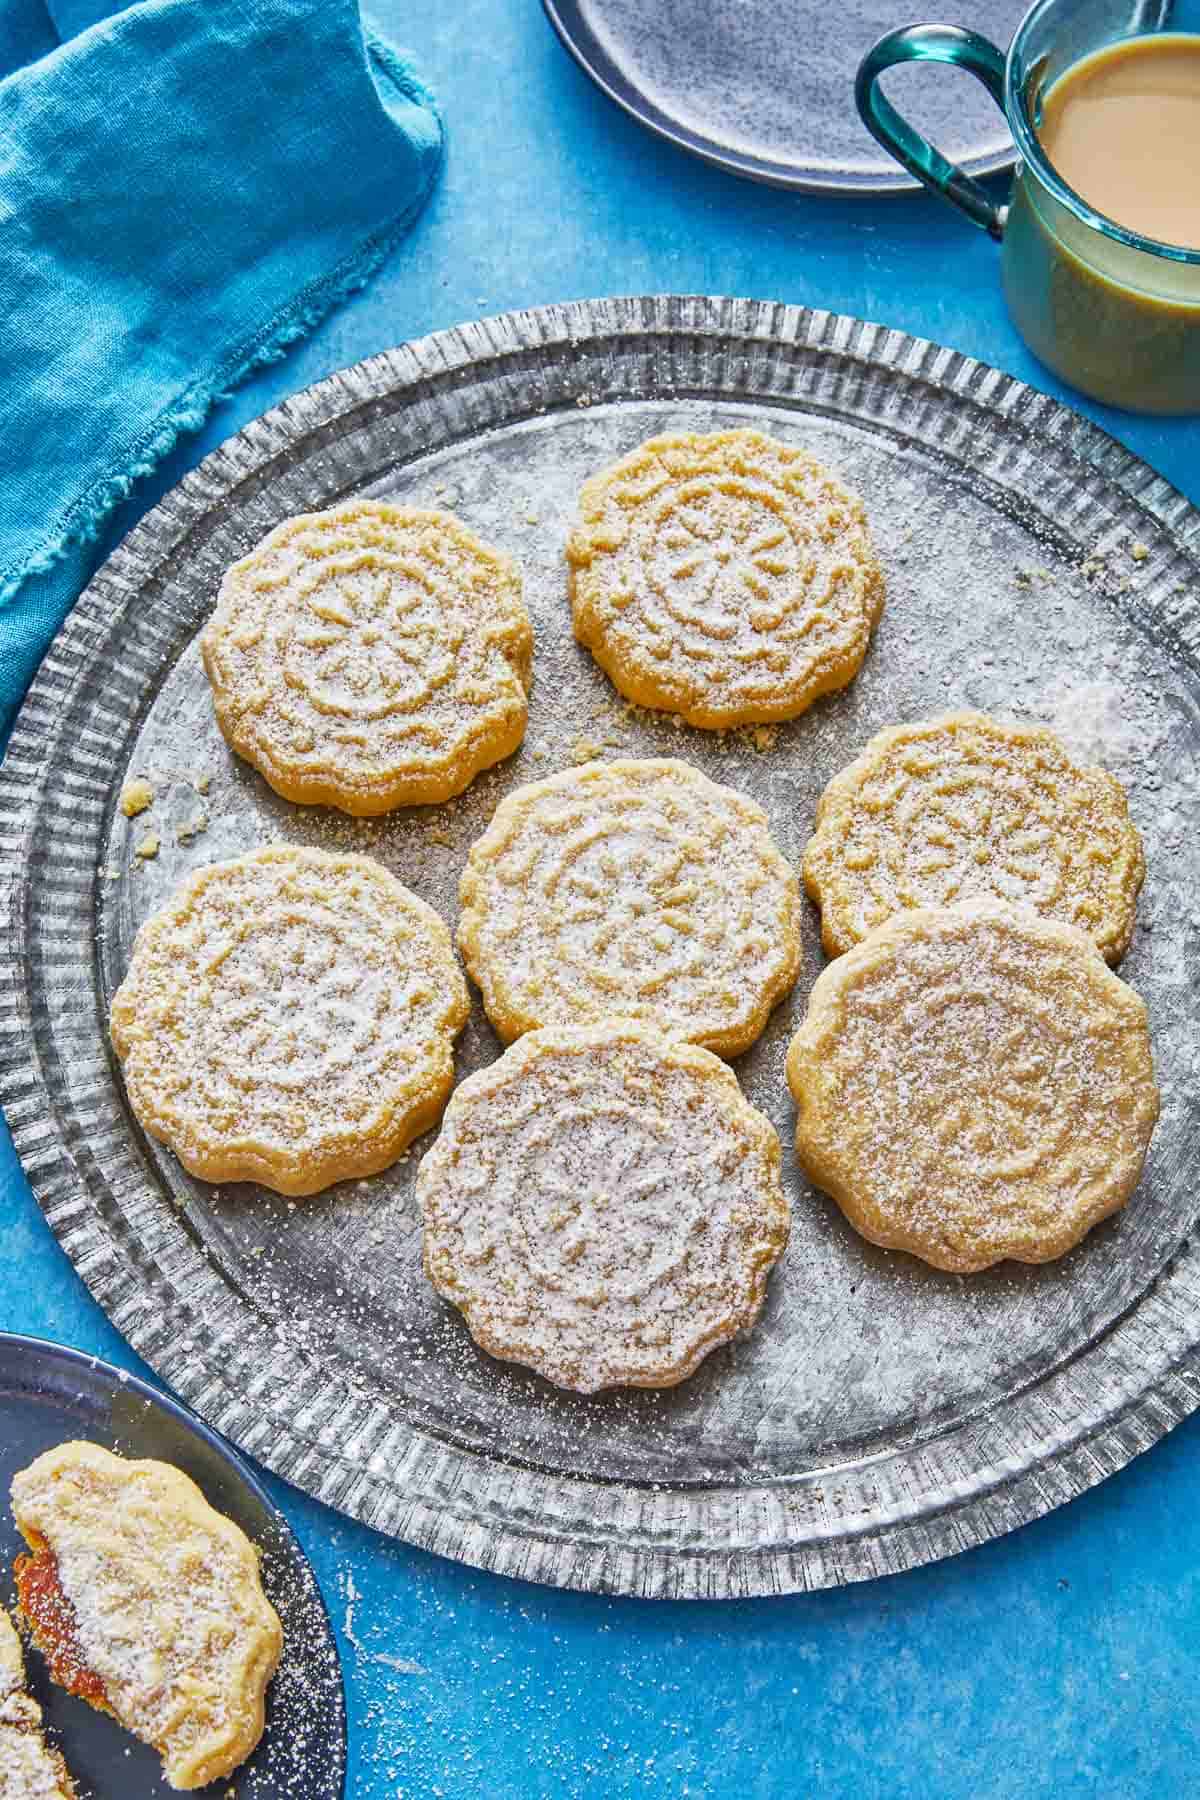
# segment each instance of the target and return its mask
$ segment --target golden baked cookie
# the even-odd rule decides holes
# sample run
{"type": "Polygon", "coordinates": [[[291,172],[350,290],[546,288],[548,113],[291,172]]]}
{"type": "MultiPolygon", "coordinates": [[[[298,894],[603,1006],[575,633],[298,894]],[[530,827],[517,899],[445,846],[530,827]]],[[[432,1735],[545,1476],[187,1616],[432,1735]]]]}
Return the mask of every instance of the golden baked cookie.
{"type": "Polygon", "coordinates": [[[780,1145],[771,1123],[744,1100],[733,1073],[711,1053],[632,1022],[611,1021],[591,1027],[557,1027],[526,1034],[493,1065],[462,1082],[449,1103],[440,1135],[417,1174],[426,1274],[436,1290],[460,1310],[475,1341],[490,1354],[534,1369],[561,1387],[587,1392],[620,1385],[666,1387],[685,1379],[713,1348],[748,1330],[761,1310],[768,1274],[788,1240],[789,1209],[779,1181],[780,1145]]]}
{"type": "Polygon", "coordinates": [[[229,1775],[252,1752],[264,1730],[264,1692],[280,1660],[283,1630],[263,1592],[256,1549],[237,1525],[213,1509],[190,1478],[163,1462],[126,1460],[90,1442],[69,1442],[45,1453],[12,1480],[13,1515],[31,1554],[16,1561],[21,1615],[56,1680],[111,1716],[162,1756],[165,1778],[176,1790],[192,1790],[229,1775]]]}
{"type": "Polygon", "coordinates": [[[857,674],[884,603],[884,578],[870,541],[863,503],[806,452],[751,429],[654,438],[587,481],[580,494],[580,519],[567,547],[575,633],[623,694],[640,704],[677,713],[694,726],[716,729],[788,719],[803,713],[819,695],[844,686],[857,674]]]}
{"type": "Polygon", "coordinates": [[[1104,769],[1074,765],[1059,740],[1045,727],[1002,723],[977,712],[964,711],[881,731],[825,788],[803,864],[805,886],[821,910],[823,943],[830,955],[840,954],[897,911],[990,896],[1076,926],[1092,938],[1109,963],[1118,962],[1129,945],[1146,864],[1121,784],[1104,769]]]}
{"type": "Polygon", "coordinates": [[[955,906],[900,912],[823,971],[813,989],[806,1018],[789,1049],[786,1077],[798,1107],[796,1144],[800,1162],[814,1182],[833,1196],[858,1232],[879,1245],[906,1250],[945,1270],[970,1273],[1007,1258],[1036,1263],[1058,1257],[1128,1199],[1139,1179],[1158,1109],[1145,1004],[1107,967],[1092,942],[1074,928],[988,899],[955,906]]]}
{"type": "Polygon", "coordinates": [[[801,963],[799,882],[771,839],[767,816],[757,804],[677,759],[596,762],[517,789],[502,801],[484,835],[472,847],[460,883],[459,945],[495,1029],[507,1042],[538,1026],[619,1016],[645,1020],[724,1055],[738,1054],[759,1036],[775,1003],[794,985],[801,963]]]}
{"type": "Polygon", "coordinates": [[[340,1180],[379,1172],[437,1120],[452,1082],[452,1042],[467,1018],[469,1001],[447,929],[432,909],[370,858],[279,845],[193,873],[137,934],[128,972],[112,1002],[111,1031],[133,1110],[147,1132],[170,1146],[188,1171],[209,1181],[253,1180],[289,1196],[311,1194],[340,1180]]]}
{"type": "Polygon", "coordinates": [[[41,1707],[26,1690],[23,1658],[19,1638],[7,1613],[0,1607],[0,1800],[76,1800],[77,1792],[60,1753],[47,1744],[43,1735],[41,1707]]]}
{"type": "Polygon", "coordinates": [[[225,575],[214,614],[199,640],[220,727],[228,742],[287,800],[331,805],[360,817],[402,805],[441,802],[465,789],[476,774],[515,751],[525,733],[533,638],[515,564],[448,514],[362,499],[284,521],[225,575]]]}

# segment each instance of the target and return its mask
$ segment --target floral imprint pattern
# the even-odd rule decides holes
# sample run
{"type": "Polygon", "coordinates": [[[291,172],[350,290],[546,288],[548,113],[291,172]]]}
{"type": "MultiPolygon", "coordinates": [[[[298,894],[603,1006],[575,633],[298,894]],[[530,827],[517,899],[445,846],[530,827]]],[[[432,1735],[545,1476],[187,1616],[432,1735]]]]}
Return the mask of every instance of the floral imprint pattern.
{"type": "Polygon", "coordinates": [[[806,850],[803,867],[806,889],[822,910],[822,939],[829,954],[841,954],[898,910],[990,896],[1076,926],[1090,936],[1109,962],[1119,962],[1130,942],[1146,863],[1121,784],[1103,769],[1075,765],[1058,739],[1046,728],[1010,724],[965,711],[878,732],[859,757],[831,781],[819,804],[815,832],[806,850]]]}
{"type": "Polygon", "coordinates": [[[580,521],[567,544],[575,631],[622,693],[637,703],[678,713],[691,725],[716,729],[792,718],[821,694],[847,685],[860,667],[885,598],[883,573],[873,552],[862,502],[806,452],[751,430],[654,438],[588,481],[580,492],[580,521]]]}
{"type": "Polygon", "coordinates": [[[384,1168],[437,1119],[452,1081],[452,1043],[468,1014],[467,991],[445,926],[429,906],[368,857],[274,846],[196,871],[137,934],[128,973],[113,999],[111,1027],[131,1106],[146,1130],[172,1148],[188,1171],[211,1181],[255,1180],[283,1194],[300,1195],[384,1168]]]}
{"type": "Polygon", "coordinates": [[[779,1140],[768,1120],[744,1100],[733,1073],[711,1053],[635,1023],[612,1021],[590,1027],[558,1027],[527,1033],[494,1064],[461,1083],[447,1108],[442,1131],[418,1170],[425,1270],[435,1289],[462,1311],[473,1339],[492,1355],[529,1366],[560,1386],[587,1393],[618,1385],[669,1386],[687,1377],[714,1347],[751,1328],[763,1302],[768,1274],[786,1244],[790,1212],[780,1182],[779,1140]]]}
{"type": "Polygon", "coordinates": [[[519,788],[501,802],[487,831],[472,848],[460,884],[460,948],[494,1026],[506,1042],[537,1026],[621,1017],[641,1019],[724,1055],[740,1054],[760,1034],[774,1005],[794,984],[801,964],[799,882],[772,840],[766,815],[757,804],[677,759],[598,762],[519,788]]]}
{"type": "Polygon", "coordinates": [[[201,650],[223,736],[288,800],[332,805],[359,817],[401,805],[440,802],[462,791],[478,772],[515,751],[525,732],[533,640],[516,566],[448,514],[361,500],[285,521],[225,575],[215,613],[201,636],[201,650]]]}
{"type": "Polygon", "coordinates": [[[1146,1010],[1142,998],[1108,969],[1091,940],[1070,926],[989,899],[901,912],[821,972],[787,1058],[787,1078],[798,1108],[796,1144],[800,1162],[815,1183],[833,1196],[859,1233],[879,1245],[911,1251],[937,1267],[965,1274],[1007,1258],[1036,1263],[1060,1256],[1127,1200],[1138,1182],[1158,1110],[1146,1010]]]}

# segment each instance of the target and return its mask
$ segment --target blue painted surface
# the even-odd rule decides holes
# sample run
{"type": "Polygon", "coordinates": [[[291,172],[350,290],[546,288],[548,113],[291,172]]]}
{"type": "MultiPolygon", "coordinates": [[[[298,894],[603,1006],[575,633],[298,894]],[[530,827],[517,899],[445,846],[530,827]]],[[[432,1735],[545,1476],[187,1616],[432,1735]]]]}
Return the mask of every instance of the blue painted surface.
{"type": "MultiPolygon", "coordinates": [[[[1195,1422],[1062,1513],[933,1569],[837,1593],[709,1607],[597,1600],[486,1577],[379,1538],[272,1482],[314,1564],[340,1631],[351,1717],[352,1800],[525,1800],[529,1796],[700,1796],[733,1800],[1019,1800],[1200,1795],[1195,1694],[1200,1623],[1200,1422],[1195,1422]]],[[[554,41],[534,0],[378,0],[376,15],[416,52],[446,107],[452,148],[443,184],[412,237],[380,279],[297,352],[237,395],[121,516],[120,530],[222,437],[295,388],[402,338],[510,307],[620,291],[700,290],[785,299],[858,313],[947,342],[1061,394],[1021,348],[1002,310],[993,245],[924,196],[844,205],[752,189],[653,142],[593,91],[554,41]]],[[[6,1143],[0,1153],[0,1326],[42,1333],[140,1369],[50,1239],[6,1143]]],[[[1200,430],[1194,422],[1160,423],[1084,408],[1200,501],[1200,430]]]]}

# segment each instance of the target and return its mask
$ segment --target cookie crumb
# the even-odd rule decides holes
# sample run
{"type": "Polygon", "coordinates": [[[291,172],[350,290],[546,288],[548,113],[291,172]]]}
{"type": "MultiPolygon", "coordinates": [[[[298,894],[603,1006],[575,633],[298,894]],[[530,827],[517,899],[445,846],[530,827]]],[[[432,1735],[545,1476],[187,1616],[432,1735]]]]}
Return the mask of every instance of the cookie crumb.
{"type": "Polygon", "coordinates": [[[150,807],[155,797],[154,789],[148,780],[143,777],[136,777],[125,783],[122,789],[120,799],[121,810],[126,817],[131,819],[138,816],[150,807]]]}
{"type": "Polygon", "coordinates": [[[1140,563],[1147,561],[1150,555],[1149,547],[1141,541],[1135,541],[1130,547],[1130,556],[1135,562],[1140,563]]]}
{"type": "Polygon", "coordinates": [[[207,829],[209,822],[209,816],[207,811],[201,811],[189,821],[180,824],[175,831],[176,841],[181,845],[187,844],[207,829]]]}
{"type": "Polygon", "coordinates": [[[135,849],[135,857],[143,862],[151,860],[158,856],[160,848],[160,839],[156,833],[151,832],[144,836],[135,849]]]}
{"type": "Polygon", "coordinates": [[[576,764],[583,764],[596,759],[602,755],[602,747],[591,739],[580,735],[575,741],[572,748],[572,761],[576,764]]]}
{"type": "Polygon", "coordinates": [[[206,770],[192,776],[192,783],[197,793],[203,796],[209,794],[211,783],[211,775],[206,770]]]}

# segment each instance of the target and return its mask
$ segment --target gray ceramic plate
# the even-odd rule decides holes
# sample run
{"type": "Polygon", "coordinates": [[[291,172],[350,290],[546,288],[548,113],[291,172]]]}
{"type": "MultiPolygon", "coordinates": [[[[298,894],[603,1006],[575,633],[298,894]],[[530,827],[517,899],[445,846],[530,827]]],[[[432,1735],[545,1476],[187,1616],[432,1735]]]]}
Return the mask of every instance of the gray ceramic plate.
{"type": "MultiPolygon", "coordinates": [[[[915,189],[917,184],[874,142],[858,118],[853,95],[856,66],[873,42],[923,9],[899,6],[896,0],[861,0],[856,6],[785,4],[774,0],[587,0],[542,0],[547,14],[566,49],[604,92],[639,122],[680,147],[735,173],[798,191],[874,193],[915,189]]],[[[995,172],[1011,165],[1014,151],[1004,118],[980,84],[960,72],[925,65],[896,71],[883,78],[885,91],[944,152],[974,176],[995,172]]],[[[949,10],[954,23],[977,30],[1004,48],[1026,7],[1019,0],[960,0],[949,10]]],[[[921,16],[941,17],[936,6],[921,16]]]]}
{"type": "MultiPolygon", "coordinates": [[[[12,1477],[44,1451],[69,1439],[86,1439],[123,1455],[168,1460],[197,1482],[212,1505],[237,1522],[262,1552],[263,1584],[285,1627],[285,1655],[267,1696],[267,1724],[258,1748],[236,1774],[203,1791],[226,1800],[343,1800],[346,1764],[345,1709],[336,1643],[313,1573],[285,1520],[242,1459],[184,1408],[125,1371],[77,1350],[15,1334],[0,1334],[0,1605],[11,1602],[11,1562],[24,1546],[8,1512],[7,1499],[12,1477]]],[[[51,1741],[60,1749],[87,1800],[159,1800],[170,1793],[156,1752],[132,1739],[116,1722],[49,1682],[41,1657],[31,1652],[27,1657],[27,1679],[42,1706],[51,1741]]]]}
{"type": "MultiPolygon", "coordinates": [[[[842,1582],[934,1558],[994,1535],[1069,1498],[1160,1435],[1200,1396],[1200,1252],[1191,1244],[1200,1138],[1200,838],[1200,520],[1182,497],[1083,419],[992,369],[876,326],[774,304],[647,297],[550,309],[472,325],[385,354],[294,397],[212,455],[138,526],[98,575],[61,632],[25,703],[0,782],[3,1015],[0,1084],[20,1154],[51,1226],[114,1321],[173,1388],[236,1443],[307,1490],[384,1530],[463,1560],[546,1581],[616,1592],[721,1596],[842,1582]],[[880,726],[960,704],[1047,721],[1127,783],[1150,865],[1126,976],[1149,1000],[1165,1106],[1145,1178],[1131,1206],[1060,1263],[957,1279],[864,1244],[784,1158],[796,1217],[760,1326],[673,1391],[574,1398],[480,1353],[421,1277],[413,1181],[422,1146],[383,1176],[299,1203],[191,1181],[130,1119],[104,1026],[135,928],[188,869],[270,838],[364,848],[454,920],[462,859],[504,792],[582,756],[674,753],[761,799],[786,854],[799,858],[824,784],[880,726]],[[224,568],[282,517],[360,490],[447,506],[520,558],[538,639],[536,686],[525,747],[452,804],[365,823],[284,804],[218,737],[194,642],[224,568]],[[569,628],[562,547],[583,476],[653,432],[751,422],[813,448],[865,495],[888,574],[889,605],[865,666],[851,687],[775,733],[722,737],[628,716],[569,628]],[[130,826],[116,804],[129,772],[150,775],[155,811],[130,826]],[[146,868],[131,853],[148,827],[164,847],[146,868]]],[[[781,1062],[822,960],[812,915],[801,982],[737,1072],[788,1144],[794,1122],[781,1062]]],[[[498,1047],[477,1005],[459,1048],[460,1074],[493,1059],[498,1047]]]]}

